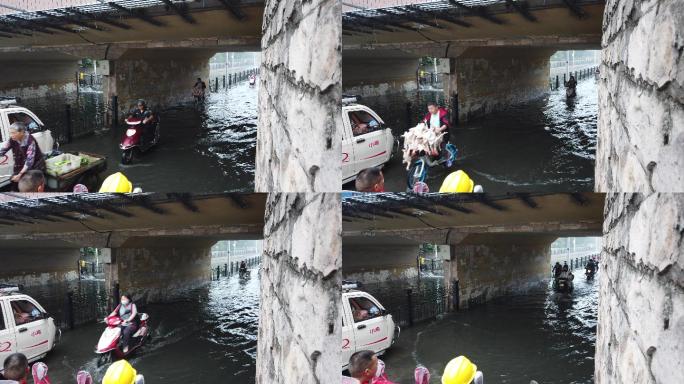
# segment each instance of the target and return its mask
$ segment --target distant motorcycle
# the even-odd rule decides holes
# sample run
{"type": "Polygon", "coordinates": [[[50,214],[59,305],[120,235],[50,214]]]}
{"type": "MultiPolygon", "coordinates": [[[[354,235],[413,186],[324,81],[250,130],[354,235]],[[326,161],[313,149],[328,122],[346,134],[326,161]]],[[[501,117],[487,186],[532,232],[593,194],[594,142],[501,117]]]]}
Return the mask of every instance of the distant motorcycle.
{"type": "Polygon", "coordinates": [[[557,292],[571,293],[574,289],[573,280],[575,276],[568,272],[567,276],[562,275],[558,277],[554,278],[553,285],[553,289],[557,292]]]}

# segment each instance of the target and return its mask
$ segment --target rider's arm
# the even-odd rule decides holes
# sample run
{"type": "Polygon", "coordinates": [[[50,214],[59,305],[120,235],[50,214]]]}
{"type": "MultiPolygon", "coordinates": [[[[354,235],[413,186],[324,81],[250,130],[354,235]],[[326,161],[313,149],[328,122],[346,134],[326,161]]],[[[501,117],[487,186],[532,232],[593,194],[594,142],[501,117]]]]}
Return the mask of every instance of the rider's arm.
{"type": "Polygon", "coordinates": [[[131,316],[128,318],[132,320],[137,316],[137,307],[134,302],[133,304],[132,302],[131,311],[131,316]]]}
{"type": "Polygon", "coordinates": [[[112,313],[108,316],[113,316],[117,315],[118,311],[119,311],[120,305],[117,305],[114,309],[112,313]]]}

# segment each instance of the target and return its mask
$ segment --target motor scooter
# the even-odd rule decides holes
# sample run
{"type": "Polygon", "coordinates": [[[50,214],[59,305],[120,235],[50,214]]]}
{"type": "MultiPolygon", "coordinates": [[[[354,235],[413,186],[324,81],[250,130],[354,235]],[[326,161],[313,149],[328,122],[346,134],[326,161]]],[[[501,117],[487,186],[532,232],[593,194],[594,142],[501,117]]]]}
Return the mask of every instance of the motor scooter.
{"type": "Polygon", "coordinates": [[[118,315],[111,315],[105,318],[105,322],[107,327],[102,334],[95,349],[95,353],[99,355],[97,363],[97,367],[108,364],[117,359],[126,358],[139,348],[143,346],[150,337],[150,331],[147,323],[149,316],[145,313],[138,313],[140,321],[139,326],[136,332],[130,337],[128,349],[125,353],[123,344],[122,346],[123,326],[125,323],[118,315]]]}
{"type": "Polygon", "coordinates": [[[148,138],[143,139],[144,132],[143,119],[132,117],[130,117],[125,120],[127,127],[120,144],[120,149],[122,149],[122,155],[121,160],[122,164],[130,164],[132,161],[136,153],[142,153],[146,152],[158,144],[160,138],[159,119],[156,116],[153,122],[148,123],[149,127],[146,129],[150,129],[154,131],[151,136],[151,140],[148,138]]]}
{"type": "Polygon", "coordinates": [[[254,75],[250,75],[248,79],[249,83],[250,86],[254,86],[256,82],[256,76],[254,75]]]}

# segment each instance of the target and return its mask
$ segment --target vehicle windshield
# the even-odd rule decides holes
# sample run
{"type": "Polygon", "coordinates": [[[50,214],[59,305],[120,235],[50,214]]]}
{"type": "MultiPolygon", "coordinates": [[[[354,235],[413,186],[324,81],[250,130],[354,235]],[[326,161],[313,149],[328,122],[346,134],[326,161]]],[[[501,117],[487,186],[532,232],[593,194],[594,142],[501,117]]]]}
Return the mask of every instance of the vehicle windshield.
{"type": "Polygon", "coordinates": [[[348,111],[349,120],[351,124],[353,135],[357,136],[382,129],[382,127],[378,120],[374,118],[371,114],[366,111],[348,111]]]}
{"type": "Polygon", "coordinates": [[[43,318],[43,313],[32,303],[27,300],[12,300],[10,303],[11,305],[16,325],[20,325],[32,322],[43,318]]]}
{"type": "Polygon", "coordinates": [[[41,126],[31,116],[23,112],[12,113],[8,114],[8,119],[10,125],[16,122],[24,123],[29,131],[32,132],[41,131],[41,126]]]}
{"type": "Polygon", "coordinates": [[[374,318],[382,315],[382,311],[380,309],[374,302],[369,299],[365,297],[354,297],[349,299],[350,305],[354,322],[358,322],[374,318]]]}

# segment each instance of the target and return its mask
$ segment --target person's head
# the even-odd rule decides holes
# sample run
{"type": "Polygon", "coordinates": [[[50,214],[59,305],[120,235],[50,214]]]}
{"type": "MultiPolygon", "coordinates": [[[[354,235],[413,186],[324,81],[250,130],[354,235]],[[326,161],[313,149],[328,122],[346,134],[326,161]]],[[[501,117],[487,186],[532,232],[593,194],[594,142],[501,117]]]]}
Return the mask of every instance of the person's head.
{"type": "Polygon", "coordinates": [[[8,356],[5,360],[3,366],[4,371],[3,376],[8,380],[13,380],[21,382],[26,380],[28,377],[28,361],[25,355],[21,353],[15,353],[8,356]]]}
{"type": "Polygon", "coordinates": [[[202,81],[200,77],[198,77],[197,80],[197,82],[201,82],[202,81]]]}
{"type": "Polygon", "coordinates": [[[384,177],[382,172],[379,167],[371,167],[363,170],[357,175],[355,183],[356,190],[360,192],[384,192],[384,177]]]}
{"type": "Polygon", "coordinates": [[[438,112],[439,108],[437,104],[432,102],[427,104],[427,108],[429,113],[431,114],[435,114],[438,112]]]}
{"type": "Polygon", "coordinates": [[[564,265],[567,265],[567,261],[566,262],[565,260],[564,265]]]}
{"type": "Polygon", "coordinates": [[[449,361],[445,368],[441,380],[442,384],[470,384],[477,373],[477,366],[470,361],[466,356],[459,356],[449,361]]]}
{"type": "Polygon", "coordinates": [[[15,121],[17,122],[12,123],[9,128],[9,134],[11,139],[17,142],[19,142],[23,139],[26,134],[26,126],[23,122],[15,121]]]}
{"type": "Polygon", "coordinates": [[[348,368],[351,376],[356,379],[362,382],[367,381],[374,377],[376,373],[378,364],[378,359],[374,351],[368,350],[362,350],[351,355],[348,368]]]}
{"type": "Polygon", "coordinates": [[[130,294],[126,293],[125,293],[121,295],[120,299],[120,303],[123,305],[127,305],[132,302],[130,294]]]}
{"type": "Polygon", "coordinates": [[[146,101],[141,99],[137,101],[137,108],[142,111],[144,111],[146,108],[146,101]]]}
{"type": "Polygon", "coordinates": [[[18,183],[19,192],[25,193],[28,192],[44,192],[45,186],[45,178],[42,171],[38,170],[29,170],[22,176],[18,183]]]}
{"type": "Polygon", "coordinates": [[[570,80],[575,80],[574,76],[572,75],[570,75],[570,80]]]}
{"type": "Polygon", "coordinates": [[[119,360],[109,366],[102,380],[102,384],[140,384],[144,383],[143,375],[138,375],[136,370],[125,360],[119,360]]]}

